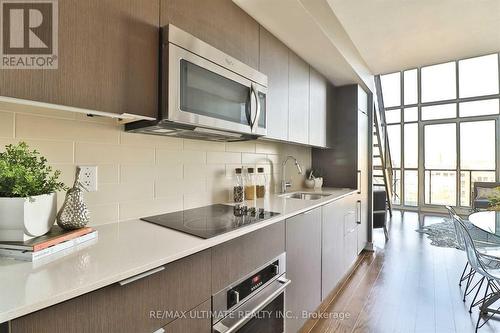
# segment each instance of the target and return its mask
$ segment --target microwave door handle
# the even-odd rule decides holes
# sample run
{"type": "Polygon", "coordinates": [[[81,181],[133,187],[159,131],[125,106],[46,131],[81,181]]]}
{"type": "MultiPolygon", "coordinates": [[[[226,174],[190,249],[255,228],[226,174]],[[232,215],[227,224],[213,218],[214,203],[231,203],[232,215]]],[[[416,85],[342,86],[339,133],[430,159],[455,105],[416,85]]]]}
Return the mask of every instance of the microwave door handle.
{"type": "Polygon", "coordinates": [[[253,83],[251,83],[250,88],[250,115],[248,119],[251,131],[253,132],[254,120],[254,116],[255,114],[254,109],[256,108],[256,104],[255,101],[257,101],[255,89],[253,83]]]}
{"type": "Polygon", "coordinates": [[[254,86],[254,89],[253,87],[256,103],[257,107],[256,108],[256,113],[255,118],[252,124],[252,131],[256,130],[258,127],[258,122],[260,117],[261,109],[260,100],[258,95],[258,91],[257,91],[254,86]]]}

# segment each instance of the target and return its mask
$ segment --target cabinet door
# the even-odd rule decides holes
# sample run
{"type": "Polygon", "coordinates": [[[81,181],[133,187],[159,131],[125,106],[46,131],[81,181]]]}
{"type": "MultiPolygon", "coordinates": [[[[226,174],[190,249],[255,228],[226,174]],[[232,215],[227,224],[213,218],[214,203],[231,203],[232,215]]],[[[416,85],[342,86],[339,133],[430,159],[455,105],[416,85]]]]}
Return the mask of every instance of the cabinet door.
{"type": "Polygon", "coordinates": [[[175,319],[170,312],[175,313],[189,310],[210,299],[211,293],[210,283],[211,271],[210,259],[212,254],[209,249],[169,264],[162,270],[122,285],[117,283],[41,310],[13,320],[11,324],[11,333],[18,333],[34,332],[38,333],[69,332],[76,333],[99,332],[153,332],[171,322],[175,319]]]}
{"type": "Polygon", "coordinates": [[[189,33],[222,51],[254,68],[259,68],[259,24],[251,17],[239,7],[230,0],[212,0],[208,1],[192,0],[161,0],[160,24],[164,26],[170,23],[189,33]]]}
{"type": "Polygon", "coordinates": [[[309,143],[309,65],[294,53],[290,51],[289,56],[289,121],[288,140],[292,142],[307,144],[309,143]]]}
{"type": "Polygon", "coordinates": [[[309,144],[314,146],[325,147],[326,145],[327,108],[327,81],[321,74],[311,67],[310,70],[310,81],[309,114],[309,144]]]}
{"type": "Polygon", "coordinates": [[[236,281],[274,259],[285,251],[285,223],[282,221],[221,244],[212,248],[212,291],[214,294],[235,281],[236,281]]]}
{"type": "Polygon", "coordinates": [[[347,197],[329,204],[322,207],[322,301],[328,296],[337,285],[345,273],[343,253],[344,241],[344,227],[343,223],[344,219],[345,211],[347,207],[346,203],[347,197]]]}
{"type": "Polygon", "coordinates": [[[86,1],[76,0],[58,1],[59,12],[58,19],[58,69],[44,69],[2,70],[0,77],[0,95],[17,98],[119,114],[126,113],[147,116],[156,118],[158,113],[158,94],[159,18],[159,0],[90,0],[86,1]]]}
{"type": "Polygon", "coordinates": [[[346,272],[349,269],[355,261],[357,257],[358,253],[358,225],[356,219],[356,196],[351,197],[353,198],[349,198],[347,210],[344,213],[344,217],[343,221],[344,227],[344,268],[346,272]]]}
{"type": "Polygon", "coordinates": [[[359,223],[358,232],[358,253],[362,251],[366,245],[368,232],[368,200],[369,196],[368,191],[368,159],[369,155],[368,142],[368,132],[370,128],[367,114],[366,114],[360,110],[358,113],[358,200],[360,201],[357,214],[358,214],[357,218],[359,223]]]}
{"type": "MultiPolygon", "coordinates": [[[[212,332],[210,313],[211,309],[211,300],[207,300],[207,301],[198,306],[187,313],[185,317],[181,317],[175,320],[169,324],[163,327],[164,333],[208,333],[212,332]]],[[[162,332],[160,330],[158,333],[162,332]]]]}
{"type": "Polygon", "coordinates": [[[302,311],[315,311],[321,302],[321,208],[317,208],[286,220],[286,263],[287,277],[292,281],[286,292],[285,305],[286,311],[290,311],[300,318],[286,318],[286,332],[291,333],[297,332],[307,320],[301,317],[302,311]]]}
{"type": "Polygon", "coordinates": [[[274,139],[284,140],[288,140],[288,93],[289,95],[288,76],[288,48],[261,26],[260,31],[260,71],[268,76],[268,87],[266,104],[267,126],[267,137],[274,139]]]}

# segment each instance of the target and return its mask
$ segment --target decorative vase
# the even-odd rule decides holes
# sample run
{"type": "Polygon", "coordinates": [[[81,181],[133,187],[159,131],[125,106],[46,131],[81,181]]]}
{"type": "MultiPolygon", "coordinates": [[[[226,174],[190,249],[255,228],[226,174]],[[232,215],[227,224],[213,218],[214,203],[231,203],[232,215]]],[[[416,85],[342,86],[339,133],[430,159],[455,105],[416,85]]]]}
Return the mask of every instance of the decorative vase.
{"type": "Polygon", "coordinates": [[[52,227],[56,218],[57,206],[57,197],[56,193],[51,193],[32,197],[12,198],[0,198],[0,241],[23,241],[46,234],[52,227]]]}
{"type": "Polygon", "coordinates": [[[314,179],[306,179],[305,182],[305,186],[306,188],[310,188],[310,189],[314,188],[315,184],[315,183],[314,179]]]}
{"type": "Polygon", "coordinates": [[[323,179],[322,177],[318,177],[314,179],[314,187],[315,189],[319,189],[322,188],[323,184],[323,179]]]}
{"type": "Polygon", "coordinates": [[[89,211],[83,196],[84,188],[80,181],[80,168],[77,168],[77,170],[74,183],[72,188],[68,190],[65,200],[57,216],[57,223],[62,229],[69,230],[78,229],[84,227],[90,221],[89,211]]]}

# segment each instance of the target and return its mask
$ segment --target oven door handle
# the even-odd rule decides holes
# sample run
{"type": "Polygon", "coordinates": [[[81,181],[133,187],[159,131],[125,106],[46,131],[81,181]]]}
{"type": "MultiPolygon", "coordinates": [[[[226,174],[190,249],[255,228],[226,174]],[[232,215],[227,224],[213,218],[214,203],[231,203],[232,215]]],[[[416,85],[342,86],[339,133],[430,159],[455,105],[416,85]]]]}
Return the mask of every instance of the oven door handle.
{"type": "Polygon", "coordinates": [[[237,311],[244,307],[245,309],[240,312],[244,313],[241,318],[237,318],[237,320],[233,323],[229,327],[224,324],[224,319],[223,319],[213,326],[213,333],[233,333],[240,329],[244,325],[255,315],[264,308],[270,303],[279,295],[280,295],[291,282],[292,281],[284,277],[280,277],[275,281],[281,284],[279,287],[267,296],[261,301],[257,304],[252,304],[252,298],[258,299],[258,294],[251,298],[240,308],[234,309],[237,311]]]}

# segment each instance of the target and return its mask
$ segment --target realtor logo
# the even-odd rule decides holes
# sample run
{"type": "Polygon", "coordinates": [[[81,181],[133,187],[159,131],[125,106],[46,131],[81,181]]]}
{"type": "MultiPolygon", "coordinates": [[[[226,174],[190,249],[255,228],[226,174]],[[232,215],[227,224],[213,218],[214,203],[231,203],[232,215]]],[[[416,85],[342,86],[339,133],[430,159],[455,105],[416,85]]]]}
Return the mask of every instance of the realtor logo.
{"type": "Polygon", "coordinates": [[[0,50],[0,69],[57,69],[58,63],[58,39],[58,5],[57,0],[0,0],[0,17],[1,21],[0,50]]]}

